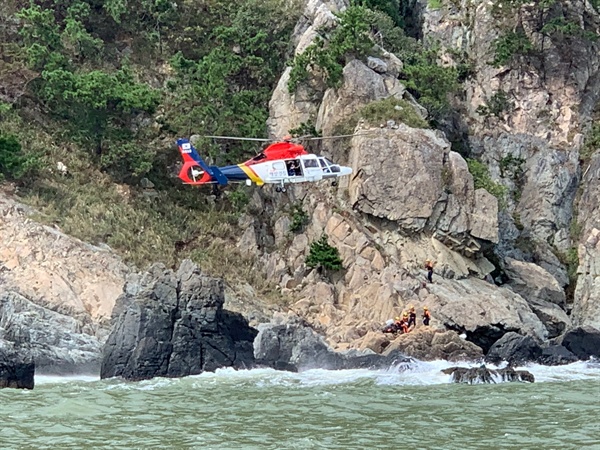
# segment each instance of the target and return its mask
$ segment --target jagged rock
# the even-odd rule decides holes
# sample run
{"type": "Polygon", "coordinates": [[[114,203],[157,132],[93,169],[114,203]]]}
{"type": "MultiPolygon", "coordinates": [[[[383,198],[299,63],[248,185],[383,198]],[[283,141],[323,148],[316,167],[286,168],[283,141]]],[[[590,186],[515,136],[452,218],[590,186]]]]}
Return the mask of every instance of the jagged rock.
{"type": "Polygon", "coordinates": [[[441,371],[446,374],[452,375],[452,381],[456,383],[475,384],[491,384],[500,381],[514,382],[515,381],[534,382],[534,376],[530,372],[522,370],[515,370],[510,367],[496,370],[488,369],[484,365],[474,368],[452,367],[441,371]]]}
{"type": "Polygon", "coordinates": [[[404,124],[399,124],[398,129],[362,130],[368,134],[355,136],[352,140],[350,159],[355,175],[349,186],[350,201],[355,209],[373,216],[396,222],[407,232],[422,232],[427,229],[435,231],[434,236],[449,248],[473,256],[480,252],[481,246],[477,239],[498,240],[497,198],[473,188],[473,178],[469,172],[466,162],[458,153],[449,151],[449,142],[436,131],[410,128],[404,124]]]}
{"type": "Polygon", "coordinates": [[[28,351],[24,348],[19,347],[15,348],[13,344],[0,338],[0,388],[9,388],[34,389],[34,380],[35,364],[28,351]]]}
{"type": "Polygon", "coordinates": [[[505,258],[504,263],[504,271],[509,279],[508,285],[529,302],[547,302],[559,305],[564,305],[566,301],[566,297],[564,291],[555,278],[542,268],[535,264],[517,260],[510,258],[505,258]]]}
{"type": "Polygon", "coordinates": [[[578,277],[574,298],[572,314],[572,321],[575,326],[589,326],[600,329],[600,275],[600,212],[598,206],[598,198],[600,198],[600,152],[596,152],[589,162],[589,166],[585,168],[582,183],[582,194],[578,204],[577,221],[583,228],[578,249],[579,266],[577,270],[578,277]]]}
{"type": "Polygon", "coordinates": [[[578,357],[561,345],[551,345],[547,347],[542,349],[542,352],[537,361],[541,364],[552,366],[569,364],[578,361],[578,357]]]}
{"type": "Polygon", "coordinates": [[[385,353],[397,351],[414,358],[427,361],[432,360],[467,361],[480,360],[483,356],[482,350],[474,344],[461,338],[456,332],[418,328],[410,333],[401,335],[388,346],[385,353]]]}
{"type": "Polygon", "coordinates": [[[0,288],[0,338],[12,342],[16,345],[27,348],[28,356],[32,358],[35,362],[38,373],[55,374],[85,373],[94,374],[98,373],[100,367],[101,353],[101,344],[96,336],[80,332],[81,325],[75,318],[47,309],[35,304],[19,294],[9,291],[4,293],[0,288]]]}
{"type": "Polygon", "coordinates": [[[114,327],[104,348],[101,374],[101,378],[120,376],[127,379],[139,380],[159,376],[178,377],[216,370],[221,367],[245,367],[253,365],[252,342],[256,333],[239,314],[223,310],[224,296],[223,285],[220,280],[204,276],[191,261],[185,260],[176,274],[159,264],[153,266],[143,275],[129,277],[124,294],[118,299],[114,315],[114,327]]]}
{"type": "Polygon", "coordinates": [[[496,364],[506,360],[510,365],[521,365],[528,362],[537,361],[542,353],[540,345],[530,336],[523,336],[513,332],[507,333],[494,343],[486,355],[486,361],[496,364]]]}
{"type": "Polygon", "coordinates": [[[318,112],[316,123],[316,128],[326,136],[335,134],[335,128],[341,123],[347,120],[362,107],[374,101],[390,97],[403,98],[406,89],[398,79],[389,75],[382,75],[372,70],[359,60],[352,60],[343,68],[343,85],[337,89],[328,89],[325,93],[318,112]]]}
{"type": "Polygon", "coordinates": [[[367,59],[367,66],[371,69],[380,74],[386,73],[388,70],[387,64],[382,60],[381,59],[369,56],[367,59]]]}
{"type": "Polygon", "coordinates": [[[408,363],[412,360],[397,352],[392,352],[385,356],[372,353],[353,351],[345,353],[334,352],[325,342],[323,338],[296,316],[275,315],[273,322],[268,324],[261,324],[254,345],[254,353],[257,363],[278,369],[297,371],[319,368],[334,370],[356,368],[388,368],[403,363],[408,363]]]}
{"type": "Polygon", "coordinates": [[[522,297],[505,288],[500,288],[485,281],[471,278],[467,280],[446,280],[442,283],[433,285],[431,289],[435,294],[436,298],[429,306],[433,317],[443,323],[446,327],[467,335],[467,339],[483,349],[486,354],[494,342],[508,332],[513,331],[523,335],[528,335],[539,341],[543,341],[547,335],[547,331],[542,323],[522,297]]]}
{"type": "Polygon", "coordinates": [[[578,327],[568,331],[556,342],[561,344],[580,359],[585,360],[591,357],[600,358],[600,330],[588,326],[578,327]]]}
{"type": "Polygon", "coordinates": [[[442,195],[443,187],[442,175],[444,155],[450,146],[447,140],[432,130],[411,128],[401,123],[398,130],[382,129],[377,131],[370,129],[369,134],[356,136],[352,140],[350,159],[355,175],[349,186],[350,201],[354,208],[364,213],[396,222],[405,229],[412,231],[422,231],[434,211],[434,207],[442,195]]]}
{"type": "Polygon", "coordinates": [[[528,301],[529,306],[542,322],[548,332],[547,336],[549,339],[554,338],[564,333],[566,329],[571,328],[571,320],[564,310],[555,304],[547,302],[534,300],[532,301],[528,301]]]}
{"type": "Polygon", "coordinates": [[[498,204],[498,199],[484,189],[477,189],[475,192],[475,199],[470,224],[471,229],[470,233],[473,237],[489,241],[495,243],[499,242],[498,204]]]}

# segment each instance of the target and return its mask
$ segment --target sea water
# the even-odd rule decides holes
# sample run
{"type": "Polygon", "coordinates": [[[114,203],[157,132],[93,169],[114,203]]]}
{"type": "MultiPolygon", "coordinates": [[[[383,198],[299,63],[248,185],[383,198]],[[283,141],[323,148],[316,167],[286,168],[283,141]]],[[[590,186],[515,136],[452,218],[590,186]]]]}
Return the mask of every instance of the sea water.
{"type": "Polygon", "coordinates": [[[491,449],[600,449],[600,366],[596,363],[581,362],[561,367],[528,366],[536,379],[536,383],[507,383],[487,385],[460,385],[450,383],[450,377],[440,371],[452,364],[440,361],[380,371],[362,370],[329,371],[311,370],[296,374],[263,369],[240,371],[230,369],[177,379],[160,378],[138,382],[126,382],[118,379],[100,380],[96,377],[37,377],[34,391],[0,389],[0,449],[136,449],[159,448],[234,449],[491,449]]]}

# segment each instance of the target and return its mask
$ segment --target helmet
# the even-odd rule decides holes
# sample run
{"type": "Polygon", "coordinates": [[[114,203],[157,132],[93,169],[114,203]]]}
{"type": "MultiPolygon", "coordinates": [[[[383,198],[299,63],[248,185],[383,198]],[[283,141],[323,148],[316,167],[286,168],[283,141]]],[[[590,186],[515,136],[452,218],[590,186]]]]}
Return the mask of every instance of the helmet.
{"type": "Polygon", "coordinates": [[[395,316],[395,320],[400,320],[400,318],[398,315],[396,318],[395,316]]]}
{"type": "Polygon", "coordinates": [[[423,307],[424,310],[428,310],[428,307],[426,306],[423,307]]]}
{"type": "Polygon", "coordinates": [[[409,316],[408,315],[408,313],[404,312],[403,315],[405,317],[409,316]]]}

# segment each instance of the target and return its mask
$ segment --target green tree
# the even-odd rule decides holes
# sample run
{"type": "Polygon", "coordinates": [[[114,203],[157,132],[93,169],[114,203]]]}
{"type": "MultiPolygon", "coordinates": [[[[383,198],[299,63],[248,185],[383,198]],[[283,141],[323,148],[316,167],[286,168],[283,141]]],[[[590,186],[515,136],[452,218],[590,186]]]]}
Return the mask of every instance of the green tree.
{"type": "MultiPolygon", "coordinates": [[[[232,4],[224,10],[229,15],[225,25],[214,27],[210,30],[209,38],[213,44],[213,48],[202,56],[190,55],[183,51],[177,53],[170,63],[177,73],[171,87],[172,91],[167,100],[169,109],[173,112],[168,118],[171,128],[206,134],[221,134],[254,137],[260,137],[266,134],[265,122],[268,117],[268,105],[272,90],[283,69],[290,38],[297,17],[284,14],[283,4],[274,0],[248,0],[239,5],[232,4]]],[[[245,142],[229,142],[217,148],[216,156],[229,161],[254,153],[255,145],[245,142]]]]}
{"type": "Polygon", "coordinates": [[[23,154],[21,145],[15,136],[0,133],[0,178],[5,177],[9,179],[18,179],[22,177],[32,165],[33,160],[23,154]]]}
{"type": "Polygon", "coordinates": [[[533,49],[533,45],[525,33],[521,31],[509,31],[495,40],[493,44],[494,50],[494,59],[491,63],[492,66],[498,67],[508,64],[516,55],[528,55],[533,49]]]}
{"type": "Polygon", "coordinates": [[[403,20],[400,13],[400,4],[399,0],[354,0],[352,3],[355,5],[363,6],[373,11],[379,11],[387,15],[393,21],[395,25],[401,27],[403,24],[403,20]]]}
{"type": "Polygon", "coordinates": [[[370,35],[370,26],[367,19],[369,10],[362,6],[351,6],[338,15],[338,24],[327,41],[319,38],[302,53],[294,58],[288,86],[289,92],[294,92],[300,83],[306,81],[309,75],[308,67],[321,69],[324,80],[329,87],[338,87],[342,80],[344,66],[349,59],[359,59],[363,58],[373,51],[374,43],[370,35]]]}
{"type": "Polygon", "coordinates": [[[315,241],[311,244],[309,254],[306,259],[307,266],[313,268],[322,268],[334,271],[340,270],[343,268],[338,249],[330,245],[328,241],[327,237],[324,233],[319,240],[315,241]]]}

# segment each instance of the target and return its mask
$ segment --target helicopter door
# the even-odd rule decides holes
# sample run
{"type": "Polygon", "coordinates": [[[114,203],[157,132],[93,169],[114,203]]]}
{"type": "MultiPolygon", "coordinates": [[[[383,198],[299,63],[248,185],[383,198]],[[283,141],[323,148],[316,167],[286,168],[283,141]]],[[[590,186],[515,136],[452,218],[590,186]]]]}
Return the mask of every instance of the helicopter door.
{"type": "Polygon", "coordinates": [[[304,175],[307,181],[314,181],[322,179],[323,175],[322,169],[319,164],[319,163],[316,157],[311,158],[306,158],[302,160],[304,168],[304,175]]]}

